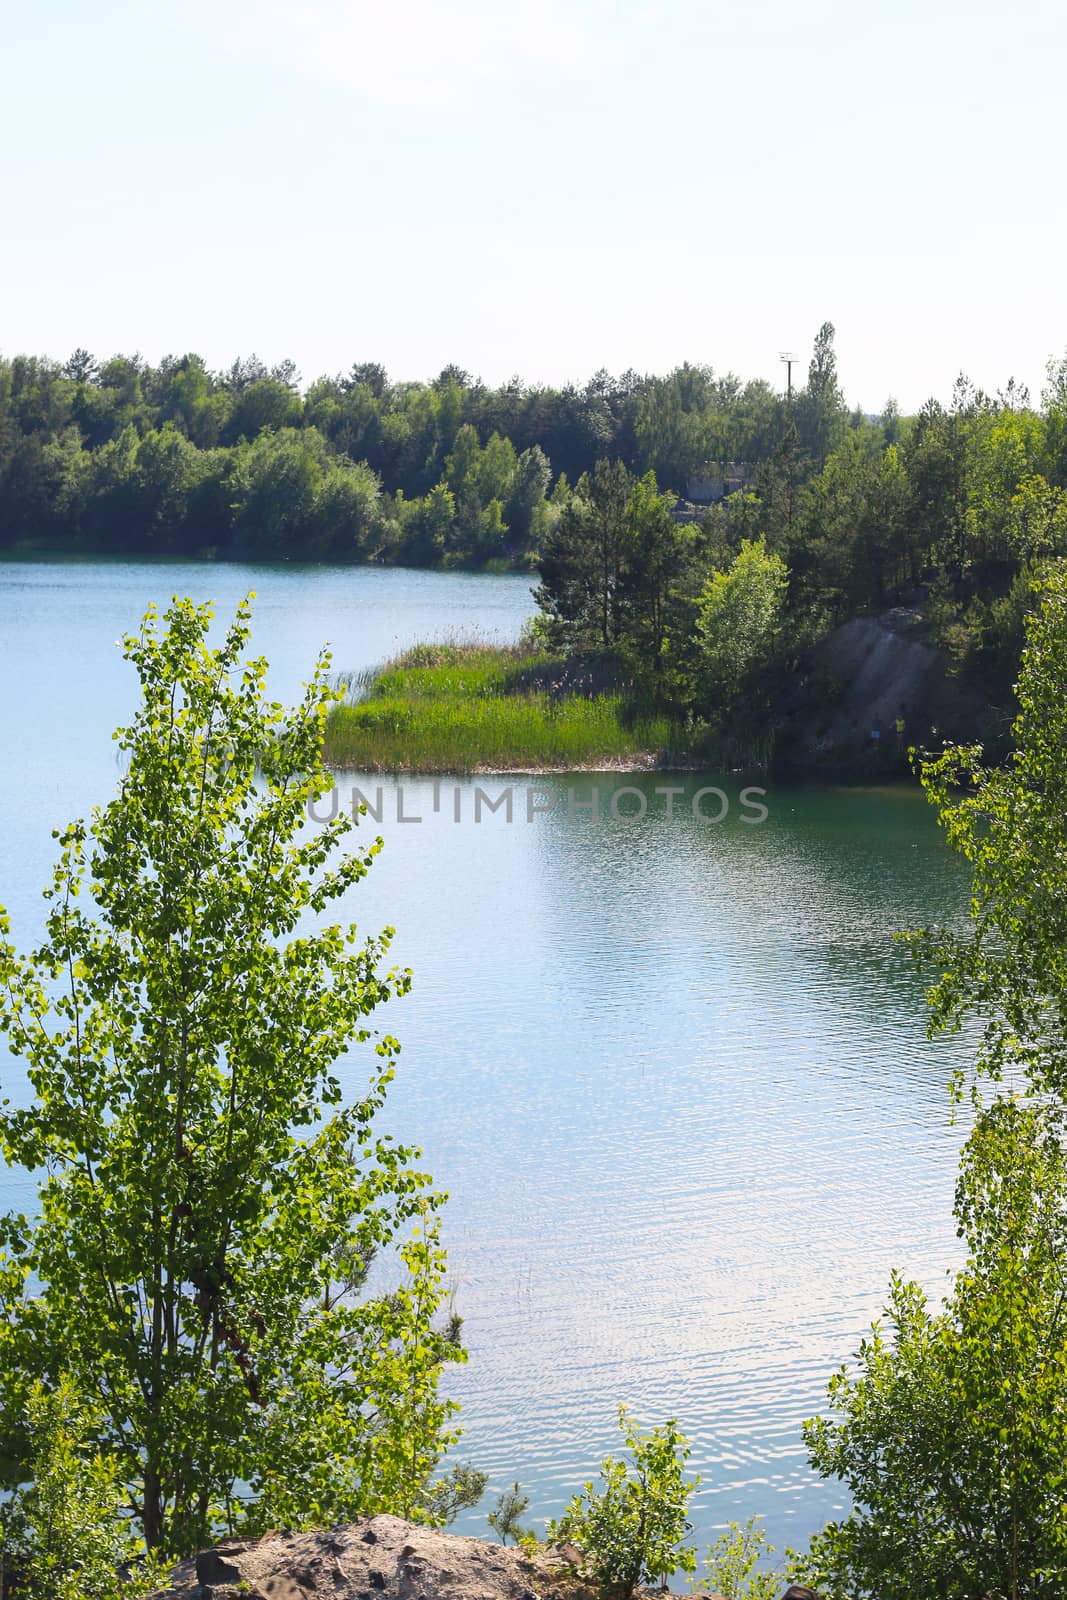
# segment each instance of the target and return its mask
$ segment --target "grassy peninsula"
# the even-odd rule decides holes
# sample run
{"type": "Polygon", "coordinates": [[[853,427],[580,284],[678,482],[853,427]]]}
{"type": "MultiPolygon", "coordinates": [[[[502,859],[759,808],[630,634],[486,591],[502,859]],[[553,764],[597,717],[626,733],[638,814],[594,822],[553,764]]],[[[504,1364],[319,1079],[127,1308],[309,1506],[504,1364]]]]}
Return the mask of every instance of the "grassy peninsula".
{"type": "Polygon", "coordinates": [[[327,727],[326,756],[329,765],[363,770],[461,774],[483,771],[577,769],[586,766],[636,768],[680,758],[681,725],[667,715],[643,709],[590,662],[567,660],[529,639],[507,646],[475,638],[416,645],[372,672],[347,677],[348,697],[332,709],[327,727]]]}

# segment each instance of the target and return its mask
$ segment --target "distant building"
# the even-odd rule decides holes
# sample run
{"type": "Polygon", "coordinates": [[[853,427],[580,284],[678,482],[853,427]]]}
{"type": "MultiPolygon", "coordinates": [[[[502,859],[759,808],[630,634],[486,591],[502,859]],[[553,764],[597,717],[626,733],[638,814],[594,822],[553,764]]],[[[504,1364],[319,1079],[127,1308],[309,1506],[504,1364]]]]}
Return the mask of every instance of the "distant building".
{"type": "Polygon", "coordinates": [[[712,504],[720,502],[729,495],[749,487],[753,481],[747,462],[707,462],[687,480],[686,499],[697,504],[712,504]]]}

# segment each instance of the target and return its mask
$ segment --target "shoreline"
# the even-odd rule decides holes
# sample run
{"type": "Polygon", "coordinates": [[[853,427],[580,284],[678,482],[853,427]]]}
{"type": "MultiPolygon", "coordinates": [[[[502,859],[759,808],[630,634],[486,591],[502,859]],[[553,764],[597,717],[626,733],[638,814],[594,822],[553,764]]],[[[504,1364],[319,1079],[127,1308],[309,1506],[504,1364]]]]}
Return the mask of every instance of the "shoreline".
{"type": "MultiPolygon", "coordinates": [[[[434,767],[389,767],[370,764],[336,763],[327,759],[323,764],[332,774],[369,773],[379,776],[462,779],[485,777],[515,777],[566,776],[572,774],[601,774],[606,775],[636,773],[694,773],[714,770],[706,762],[680,763],[665,763],[654,757],[644,758],[621,757],[617,759],[562,765],[532,765],[498,766],[483,764],[465,770],[434,767]]],[[[726,770],[740,772],[757,769],[739,768],[726,770]]]]}
{"type": "Polygon", "coordinates": [[[469,770],[449,770],[437,768],[391,767],[324,762],[325,769],[333,776],[360,774],[374,777],[463,780],[483,778],[564,777],[571,775],[594,776],[612,776],[641,774],[684,775],[707,774],[730,778],[756,777],[766,781],[783,781],[788,783],[823,782],[835,787],[878,786],[887,783],[919,788],[919,781],[911,770],[890,771],[843,766],[716,766],[706,761],[684,763],[620,759],[616,761],[552,766],[479,766],[469,770]]]}

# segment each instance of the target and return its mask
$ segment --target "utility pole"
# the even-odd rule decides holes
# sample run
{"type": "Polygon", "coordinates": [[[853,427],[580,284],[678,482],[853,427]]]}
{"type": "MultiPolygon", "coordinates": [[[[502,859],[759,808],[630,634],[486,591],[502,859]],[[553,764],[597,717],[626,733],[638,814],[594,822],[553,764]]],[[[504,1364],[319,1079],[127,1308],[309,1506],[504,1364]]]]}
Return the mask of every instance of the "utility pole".
{"type": "Polygon", "coordinates": [[[792,386],[791,371],[792,365],[798,358],[794,353],[788,352],[784,352],[780,354],[780,361],[786,364],[787,368],[787,399],[791,404],[792,398],[792,386]]]}

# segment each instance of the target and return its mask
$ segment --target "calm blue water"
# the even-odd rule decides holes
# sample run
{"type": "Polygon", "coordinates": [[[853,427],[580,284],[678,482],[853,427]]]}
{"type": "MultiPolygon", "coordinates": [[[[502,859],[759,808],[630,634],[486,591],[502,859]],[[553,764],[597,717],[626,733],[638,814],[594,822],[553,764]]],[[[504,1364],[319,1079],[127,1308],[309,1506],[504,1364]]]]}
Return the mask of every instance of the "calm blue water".
{"type": "MultiPolygon", "coordinates": [[[[921,988],[893,931],[959,910],[962,882],[922,798],[908,789],[769,789],[765,823],[745,825],[735,783],[724,782],[730,811],[719,825],[693,818],[691,795],[715,777],[512,780],[512,807],[474,820],[475,782],[429,782],[405,780],[400,824],[395,781],[341,775],[341,792],[382,790],[384,853],[350,905],[365,928],[394,924],[396,960],[415,969],[415,989],[388,1020],[405,1045],[387,1116],[450,1195],[445,1234],[471,1361],[453,1381],[464,1408],[464,1454],[490,1472],[496,1489],[518,1478],[532,1496],[531,1519],[552,1515],[616,1444],[615,1409],[625,1399],[645,1424],[676,1414],[693,1441],[692,1464],[705,1478],[695,1519],[702,1543],[719,1524],[762,1511],[775,1543],[800,1543],[841,1501],[808,1472],[798,1425],[821,1406],[826,1380],[879,1308],[894,1264],[939,1290],[957,1251],[950,1209],[960,1130],[951,1127],[945,1085],[964,1045],[926,1043],[921,988]],[[641,789],[648,814],[629,826],[609,816],[614,790],[641,789]],[[664,783],[683,785],[668,817],[664,783]],[[600,818],[582,805],[596,785],[600,818]]],[[[526,579],[385,570],[85,563],[0,563],[0,700],[6,758],[0,780],[1,894],[21,946],[35,938],[56,827],[110,794],[117,772],[110,732],[134,707],[133,676],[114,644],[149,604],[179,592],[216,600],[221,617],[256,588],[255,646],[272,662],[271,690],[291,696],[326,640],[338,669],[369,665],[411,640],[463,628],[514,635],[532,608],[526,579]]],[[[27,1201],[24,1184],[0,1172],[0,1207],[27,1201]]],[[[357,1093],[366,1065],[354,1057],[346,1069],[357,1093]]],[[[459,1526],[484,1534],[484,1510],[459,1526]]],[[[481,780],[494,799],[505,780],[481,780]]]]}

